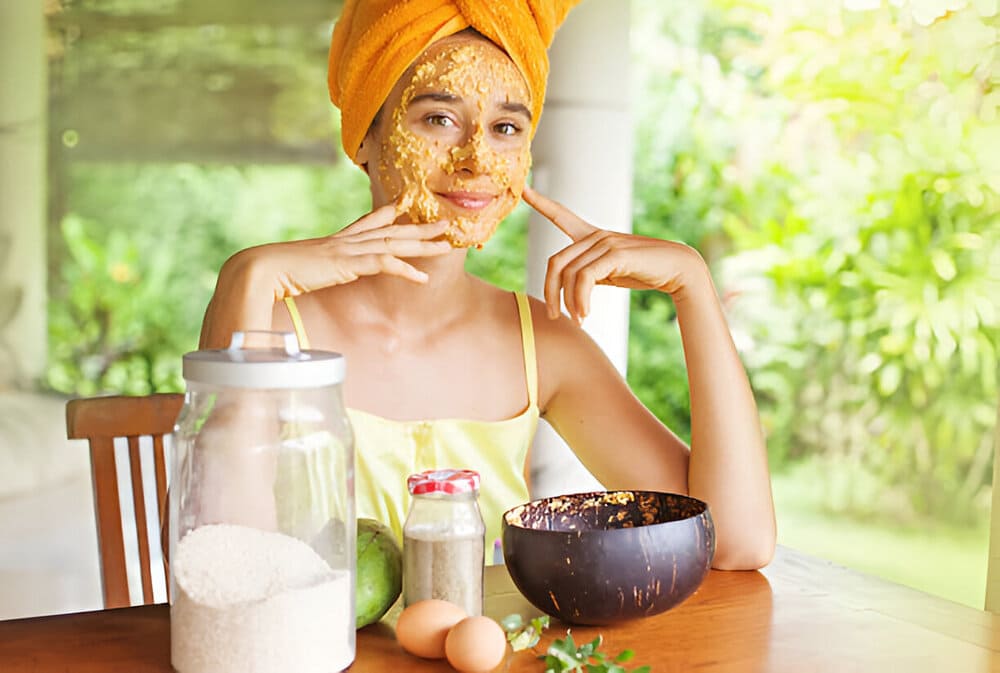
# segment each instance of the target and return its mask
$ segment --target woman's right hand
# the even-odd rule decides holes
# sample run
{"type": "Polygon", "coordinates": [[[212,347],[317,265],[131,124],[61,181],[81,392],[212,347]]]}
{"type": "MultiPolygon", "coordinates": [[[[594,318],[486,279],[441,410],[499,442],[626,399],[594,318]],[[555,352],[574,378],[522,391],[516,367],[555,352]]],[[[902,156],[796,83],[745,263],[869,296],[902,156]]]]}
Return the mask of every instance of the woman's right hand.
{"type": "Polygon", "coordinates": [[[452,251],[452,246],[445,240],[435,240],[443,234],[447,226],[445,221],[428,224],[396,224],[399,214],[393,203],[368,213],[335,234],[317,238],[257,246],[237,253],[232,260],[237,265],[251,264],[253,268],[252,276],[261,279],[272,278],[273,301],[280,301],[289,296],[295,296],[327,287],[349,283],[362,276],[381,274],[395,275],[418,283],[427,282],[427,275],[406,262],[405,258],[436,256],[452,251]]]}
{"type": "Polygon", "coordinates": [[[451,244],[439,238],[448,226],[445,221],[428,224],[407,224],[395,223],[401,214],[393,203],[374,210],[333,235],[310,239],[261,245],[240,251],[227,260],[220,272],[215,290],[203,323],[200,348],[225,348],[232,332],[240,330],[270,330],[273,305],[284,298],[354,281],[360,277],[381,274],[393,275],[418,283],[427,282],[427,275],[407,262],[407,258],[439,256],[453,250],[451,244]]]}

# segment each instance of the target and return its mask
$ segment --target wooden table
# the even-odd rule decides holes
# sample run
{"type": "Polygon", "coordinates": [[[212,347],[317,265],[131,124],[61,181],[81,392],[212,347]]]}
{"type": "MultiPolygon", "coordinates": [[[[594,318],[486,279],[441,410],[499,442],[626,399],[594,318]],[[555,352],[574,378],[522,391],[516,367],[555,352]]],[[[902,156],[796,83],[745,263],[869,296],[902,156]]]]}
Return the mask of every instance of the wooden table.
{"type": "MultiPolygon", "coordinates": [[[[1000,617],[972,609],[836,566],[788,549],[780,549],[774,562],[762,572],[711,572],[699,590],[683,604],[664,614],[616,627],[573,628],[578,643],[604,633],[604,651],[614,654],[629,647],[637,654],[628,667],[651,663],[654,673],[765,671],[801,673],[892,671],[966,673],[1000,670],[1000,617]]],[[[169,613],[166,604],[0,622],[0,672],[11,673],[70,671],[78,673],[169,672],[169,613]]],[[[359,630],[357,658],[351,672],[451,672],[447,663],[420,660],[404,653],[393,639],[391,625],[382,623],[359,630]]],[[[526,616],[539,614],[524,601],[501,566],[487,569],[487,613],[497,619],[516,611],[526,616]]],[[[543,667],[531,651],[511,655],[498,670],[504,673],[542,673],[543,667]]],[[[565,635],[565,627],[554,622],[536,650],[540,653],[552,638],[565,635]]]]}

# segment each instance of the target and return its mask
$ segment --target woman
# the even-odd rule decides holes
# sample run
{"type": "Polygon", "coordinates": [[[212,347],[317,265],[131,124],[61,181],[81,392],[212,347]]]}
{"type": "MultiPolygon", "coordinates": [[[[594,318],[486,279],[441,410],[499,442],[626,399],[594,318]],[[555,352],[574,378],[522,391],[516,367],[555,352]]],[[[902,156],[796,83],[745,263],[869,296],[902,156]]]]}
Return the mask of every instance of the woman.
{"type": "Polygon", "coordinates": [[[310,347],[344,353],[351,366],[344,394],[356,436],[358,513],[388,522],[398,534],[408,505],[404,478],[413,471],[438,467],[469,467],[483,473],[481,499],[489,543],[499,535],[501,512],[530,498],[522,471],[538,418],[544,416],[604,486],[689,493],[710,503],[717,530],[716,568],[749,569],[764,566],[774,553],[775,525],[764,443],[751,390],[731,339],[708,269],[698,253],[682,244],[601,230],[524,185],[530,165],[530,142],[542,108],[548,66],[545,50],[573,2],[532,0],[491,3],[468,0],[347,0],[334,32],[330,60],[330,98],[341,108],[343,148],[370,177],[373,211],[329,237],[257,246],[237,253],[223,267],[203,325],[202,348],[225,348],[234,329],[295,330],[310,347]],[[676,304],[688,369],[692,415],[692,445],[690,449],[637,400],[617,371],[581,327],[594,284],[667,292],[676,304]],[[481,245],[522,197],[573,240],[548,262],[544,301],[504,292],[464,272],[467,248],[481,245]]]}

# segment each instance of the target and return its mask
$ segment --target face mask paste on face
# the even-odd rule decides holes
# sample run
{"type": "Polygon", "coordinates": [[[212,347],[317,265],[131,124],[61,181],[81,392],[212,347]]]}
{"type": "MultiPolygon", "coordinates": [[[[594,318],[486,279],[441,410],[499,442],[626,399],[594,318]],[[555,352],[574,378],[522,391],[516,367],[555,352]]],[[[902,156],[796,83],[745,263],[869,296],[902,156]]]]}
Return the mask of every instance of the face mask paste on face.
{"type": "Polygon", "coordinates": [[[500,221],[509,214],[520,200],[530,163],[530,125],[522,115],[508,115],[521,130],[516,139],[489,138],[494,91],[507,92],[512,101],[530,105],[529,95],[519,72],[504,54],[491,45],[475,41],[449,45],[430,53],[423,62],[418,62],[393,116],[389,132],[383,136],[378,170],[388,193],[399,200],[399,207],[413,222],[426,223],[446,219],[451,223],[444,236],[455,247],[479,247],[491,237],[500,221]],[[418,92],[438,92],[462,98],[475,110],[472,133],[463,135],[458,145],[415,133],[408,118],[410,103],[418,92]],[[452,204],[436,194],[463,191],[493,194],[493,200],[481,210],[466,210],[452,204]]]}

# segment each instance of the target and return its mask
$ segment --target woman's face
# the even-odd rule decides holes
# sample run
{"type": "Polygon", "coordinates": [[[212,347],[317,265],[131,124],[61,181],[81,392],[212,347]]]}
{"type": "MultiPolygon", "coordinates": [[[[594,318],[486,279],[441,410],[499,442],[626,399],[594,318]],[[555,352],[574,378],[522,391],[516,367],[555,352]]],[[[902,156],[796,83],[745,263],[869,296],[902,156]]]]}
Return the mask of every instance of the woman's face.
{"type": "Polygon", "coordinates": [[[371,182],[375,206],[395,201],[411,222],[428,223],[444,219],[452,223],[445,235],[455,247],[481,246],[520,200],[530,163],[530,95],[520,73],[506,54],[492,43],[479,37],[459,34],[432,44],[400,79],[386,101],[381,117],[368,133],[357,159],[366,166],[371,182]]]}

